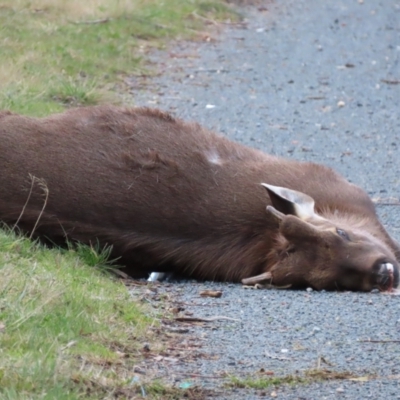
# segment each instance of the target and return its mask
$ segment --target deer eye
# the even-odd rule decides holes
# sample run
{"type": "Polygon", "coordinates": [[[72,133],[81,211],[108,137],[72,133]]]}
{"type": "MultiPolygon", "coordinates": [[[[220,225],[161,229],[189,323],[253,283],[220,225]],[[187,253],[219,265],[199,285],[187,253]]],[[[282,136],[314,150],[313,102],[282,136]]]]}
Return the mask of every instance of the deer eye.
{"type": "Polygon", "coordinates": [[[341,229],[337,228],[336,230],[337,234],[343,238],[348,241],[350,241],[350,238],[346,231],[345,231],[341,229]]]}

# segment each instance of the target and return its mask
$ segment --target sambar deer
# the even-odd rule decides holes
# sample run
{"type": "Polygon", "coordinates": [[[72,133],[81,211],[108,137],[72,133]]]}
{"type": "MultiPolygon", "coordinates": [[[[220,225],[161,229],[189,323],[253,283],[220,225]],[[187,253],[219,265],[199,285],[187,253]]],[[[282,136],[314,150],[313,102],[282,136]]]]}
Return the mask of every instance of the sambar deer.
{"type": "Polygon", "coordinates": [[[0,113],[0,221],[57,244],[67,240],[112,246],[112,254],[132,277],[145,277],[152,271],[178,273],[182,276],[204,279],[251,283],[266,281],[276,286],[305,287],[332,290],[390,290],[399,284],[400,247],[388,234],[377,218],[373,204],[365,192],[325,166],[275,157],[230,141],[194,123],[186,123],[160,111],[143,108],[122,108],[111,106],[97,106],[70,110],[41,120],[4,112],[0,113]]]}

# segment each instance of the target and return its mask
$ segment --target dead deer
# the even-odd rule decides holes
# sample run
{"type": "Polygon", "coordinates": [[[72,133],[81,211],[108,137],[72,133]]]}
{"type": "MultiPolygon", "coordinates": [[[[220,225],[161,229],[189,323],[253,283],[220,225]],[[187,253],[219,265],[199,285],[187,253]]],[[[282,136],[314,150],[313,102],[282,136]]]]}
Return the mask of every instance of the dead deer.
{"type": "Polygon", "coordinates": [[[146,277],[152,271],[178,273],[182,276],[200,279],[253,283],[264,281],[279,287],[351,290],[390,290],[398,285],[400,248],[379,222],[372,202],[365,192],[325,166],[275,157],[231,141],[193,123],[186,123],[160,111],[143,108],[122,108],[111,106],[98,106],[71,110],[45,118],[37,119],[4,112],[0,112],[0,168],[1,172],[0,219],[3,223],[59,245],[67,240],[112,247],[112,254],[132,277],[146,277]]]}

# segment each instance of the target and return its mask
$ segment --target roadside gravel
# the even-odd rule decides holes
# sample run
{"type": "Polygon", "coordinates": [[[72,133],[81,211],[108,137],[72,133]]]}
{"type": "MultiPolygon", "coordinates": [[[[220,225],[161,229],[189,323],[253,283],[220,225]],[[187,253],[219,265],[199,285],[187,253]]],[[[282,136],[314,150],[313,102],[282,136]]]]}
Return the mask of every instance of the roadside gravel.
{"type": "MultiPolygon", "coordinates": [[[[171,111],[184,119],[197,121],[238,141],[274,154],[296,159],[317,161],[333,167],[353,182],[363,187],[377,203],[377,208],[382,220],[394,237],[400,240],[400,177],[399,173],[400,121],[399,115],[400,93],[400,1],[285,0],[243,10],[246,16],[245,24],[225,27],[209,42],[181,43],[165,51],[155,52],[152,57],[162,74],[150,80],[131,78],[135,104],[152,106],[171,111]]],[[[197,357],[173,356],[158,363],[159,374],[178,386],[182,383],[216,389],[220,399],[256,399],[264,395],[285,399],[400,399],[400,296],[376,293],[333,293],[309,291],[246,290],[240,285],[215,283],[181,282],[154,285],[155,296],[165,296],[172,307],[181,307],[180,316],[205,317],[225,316],[236,320],[219,319],[209,322],[177,323],[189,331],[181,335],[183,348],[196,339],[197,357]],[[336,379],[304,384],[284,385],[258,390],[226,388],[230,375],[241,378],[297,375],[316,368],[353,374],[362,380],[336,379]],[[205,289],[222,290],[222,298],[203,298],[198,294],[205,289]]]]}

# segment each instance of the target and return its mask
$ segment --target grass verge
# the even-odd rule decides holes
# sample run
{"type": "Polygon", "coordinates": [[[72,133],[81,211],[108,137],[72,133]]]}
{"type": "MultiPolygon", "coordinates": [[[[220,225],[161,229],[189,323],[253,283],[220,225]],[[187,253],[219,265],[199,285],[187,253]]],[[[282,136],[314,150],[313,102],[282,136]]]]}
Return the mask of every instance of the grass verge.
{"type": "Polygon", "coordinates": [[[149,47],[162,45],[169,39],[179,37],[192,38],[205,29],[205,25],[216,20],[237,19],[237,14],[221,0],[121,0],[117,1],[109,0],[3,0],[0,5],[0,108],[22,113],[39,116],[62,110],[66,106],[90,105],[105,101],[117,101],[116,93],[124,90],[124,78],[131,75],[144,73],[146,53],[149,47]]]}
{"type": "Polygon", "coordinates": [[[0,268],[1,272],[0,289],[0,392],[2,399],[29,399],[33,398],[56,399],[95,398],[104,398],[116,391],[126,387],[132,378],[132,365],[140,355],[140,341],[152,319],[144,314],[149,312],[133,301],[122,282],[114,279],[104,272],[104,256],[87,247],[80,247],[75,251],[43,249],[40,245],[0,230],[0,268]]]}
{"type": "Polygon", "coordinates": [[[285,385],[309,384],[315,382],[337,380],[363,380],[363,378],[373,378],[373,376],[367,377],[360,377],[350,372],[339,372],[322,369],[314,369],[305,371],[301,374],[297,375],[277,376],[253,376],[244,378],[240,378],[233,376],[229,377],[230,380],[227,384],[228,387],[243,388],[260,390],[268,388],[272,386],[275,387],[285,385]]]}

